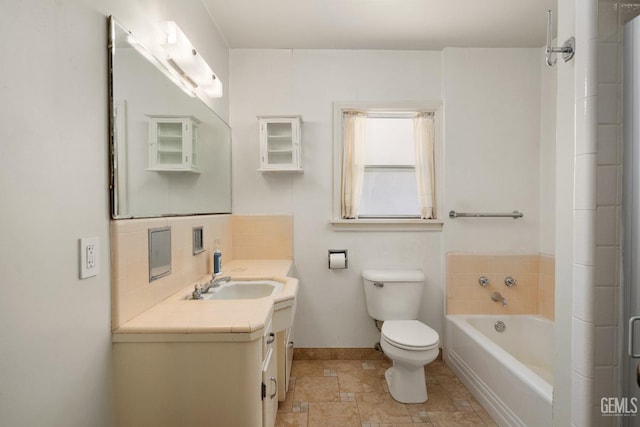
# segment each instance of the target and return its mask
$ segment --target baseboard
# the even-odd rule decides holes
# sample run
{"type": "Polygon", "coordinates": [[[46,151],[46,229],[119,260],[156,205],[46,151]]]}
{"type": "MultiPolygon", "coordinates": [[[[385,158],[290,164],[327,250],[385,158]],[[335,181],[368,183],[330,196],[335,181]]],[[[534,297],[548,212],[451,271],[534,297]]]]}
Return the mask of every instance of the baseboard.
{"type": "MultiPolygon", "coordinates": [[[[373,348],[294,348],[293,360],[383,360],[388,358],[382,353],[373,348]]],[[[443,360],[442,349],[440,349],[437,360],[443,360]]]]}

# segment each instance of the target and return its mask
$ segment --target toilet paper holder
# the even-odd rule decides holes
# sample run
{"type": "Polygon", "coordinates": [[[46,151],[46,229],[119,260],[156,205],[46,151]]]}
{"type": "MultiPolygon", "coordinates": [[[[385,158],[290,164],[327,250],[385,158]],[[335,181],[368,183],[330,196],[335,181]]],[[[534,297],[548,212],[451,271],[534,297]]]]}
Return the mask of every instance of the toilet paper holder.
{"type": "MultiPolygon", "coordinates": [[[[328,251],[328,268],[332,270],[331,261],[331,255],[334,254],[343,254],[345,263],[344,264],[344,269],[348,268],[348,251],[345,249],[339,249],[337,250],[333,249],[334,250],[330,249],[328,251]]],[[[341,267],[334,267],[334,269],[339,268],[341,267]]]]}

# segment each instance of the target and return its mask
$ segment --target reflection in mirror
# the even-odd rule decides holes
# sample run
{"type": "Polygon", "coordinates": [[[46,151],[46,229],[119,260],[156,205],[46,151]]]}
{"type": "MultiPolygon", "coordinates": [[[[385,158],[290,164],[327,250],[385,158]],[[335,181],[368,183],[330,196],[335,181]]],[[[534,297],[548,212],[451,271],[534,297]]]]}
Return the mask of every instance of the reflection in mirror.
{"type": "Polygon", "coordinates": [[[231,213],[231,134],[229,126],[172,74],[167,67],[134,39],[112,16],[109,20],[110,30],[109,67],[111,111],[111,187],[112,215],[114,219],[196,214],[231,213]]]}

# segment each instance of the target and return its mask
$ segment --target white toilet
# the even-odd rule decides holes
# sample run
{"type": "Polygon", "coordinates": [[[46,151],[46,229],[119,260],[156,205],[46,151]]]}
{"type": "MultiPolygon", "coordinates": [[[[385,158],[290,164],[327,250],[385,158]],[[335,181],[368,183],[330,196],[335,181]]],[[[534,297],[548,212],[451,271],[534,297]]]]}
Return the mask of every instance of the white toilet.
{"type": "Polygon", "coordinates": [[[439,353],[439,335],[435,330],[417,320],[424,286],[424,273],[420,270],[364,270],[362,274],[368,313],[374,319],[383,321],[380,343],[383,351],[393,362],[393,366],[386,371],[385,376],[390,393],[395,400],[402,403],[422,403],[428,400],[424,370],[424,366],[436,359],[439,353]]]}

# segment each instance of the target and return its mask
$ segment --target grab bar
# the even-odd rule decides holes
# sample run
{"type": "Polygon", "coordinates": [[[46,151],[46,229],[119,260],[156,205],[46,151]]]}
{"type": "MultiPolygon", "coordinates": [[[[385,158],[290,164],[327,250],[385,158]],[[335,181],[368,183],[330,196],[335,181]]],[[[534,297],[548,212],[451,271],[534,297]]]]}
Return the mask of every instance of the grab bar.
{"type": "Polygon", "coordinates": [[[453,210],[449,212],[449,218],[453,219],[457,218],[466,217],[485,218],[490,217],[510,217],[514,219],[521,218],[523,217],[523,213],[516,210],[511,213],[467,213],[457,212],[453,210]]]}

